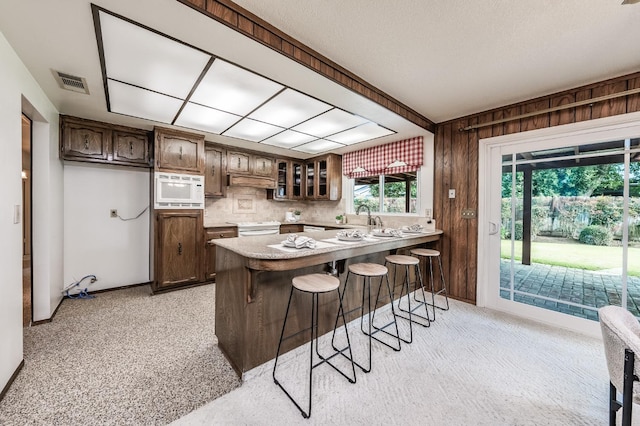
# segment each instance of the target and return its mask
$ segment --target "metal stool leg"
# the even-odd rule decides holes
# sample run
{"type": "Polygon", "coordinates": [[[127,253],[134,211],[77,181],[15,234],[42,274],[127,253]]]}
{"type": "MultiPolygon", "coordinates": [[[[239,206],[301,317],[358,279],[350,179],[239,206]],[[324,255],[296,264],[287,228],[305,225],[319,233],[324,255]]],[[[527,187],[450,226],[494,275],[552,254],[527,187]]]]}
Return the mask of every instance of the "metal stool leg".
{"type": "Polygon", "coordinates": [[[310,338],[309,359],[308,408],[305,413],[305,411],[277,379],[275,375],[282,342],[285,340],[284,334],[291,303],[294,288],[292,287],[290,294],[282,330],[272,374],[274,382],[278,385],[299,410],[304,418],[310,418],[312,407],[313,369],[324,363],[328,364],[346,378],[352,383],[356,382],[355,370],[353,358],[342,302],[342,298],[338,288],[339,302],[338,316],[342,316],[347,342],[347,348],[349,351],[349,357],[347,357],[351,362],[351,367],[353,378],[348,376],[329,361],[335,356],[340,354],[346,357],[342,351],[334,352],[330,357],[325,357],[320,354],[318,349],[319,345],[318,339],[319,309],[319,293],[311,293],[312,298],[310,330],[311,334],[310,338]],[[313,361],[314,345],[315,340],[315,352],[321,360],[314,365],[313,361]]]}
{"type": "Polygon", "coordinates": [[[372,337],[381,343],[389,347],[395,351],[400,351],[401,347],[401,341],[399,335],[399,331],[397,323],[396,315],[393,302],[393,298],[388,276],[386,273],[386,285],[388,292],[389,300],[390,298],[392,316],[393,320],[385,325],[378,327],[375,324],[375,316],[377,309],[379,299],[382,286],[383,277],[381,277],[376,297],[372,319],[372,327],[376,330],[372,333],[382,332],[396,339],[397,339],[397,347],[393,346],[388,343],[381,340],[374,336],[372,337]],[[386,332],[386,328],[393,324],[395,327],[396,333],[394,334],[387,331],[386,332]]]}
{"type": "MultiPolygon", "coordinates": [[[[423,299],[426,297],[424,293],[424,286],[419,266],[419,264],[416,264],[416,281],[414,291],[414,299],[418,304],[413,309],[408,302],[408,309],[403,309],[400,304],[403,292],[399,298],[398,309],[401,311],[409,314],[409,318],[398,314],[402,318],[407,319],[426,328],[430,326],[431,319],[428,312],[427,303],[418,300],[415,294],[417,292],[419,284],[422,293],[423,299]],[[414,312],[422,306],[425,306],[425,316],[416,313],[414,312]],[[419,321],[413,318],[413,317],[423,320],[419,321]]],[[[410,294],[409,265],[405,265],[405,280],[407,291],[407,299],[410,303],[410,294]]]]}

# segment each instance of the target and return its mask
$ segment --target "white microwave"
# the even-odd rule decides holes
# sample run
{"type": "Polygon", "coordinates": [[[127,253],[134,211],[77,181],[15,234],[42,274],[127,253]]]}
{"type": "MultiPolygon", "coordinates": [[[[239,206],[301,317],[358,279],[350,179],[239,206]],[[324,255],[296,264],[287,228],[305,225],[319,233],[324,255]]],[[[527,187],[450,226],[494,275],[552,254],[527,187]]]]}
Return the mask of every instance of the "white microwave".
{"type": "Polygon", "coordinates": [[[154,205],[155,209],[204,209],[204,176],[159,172],[155,172],[154,177],[154,205]]]}

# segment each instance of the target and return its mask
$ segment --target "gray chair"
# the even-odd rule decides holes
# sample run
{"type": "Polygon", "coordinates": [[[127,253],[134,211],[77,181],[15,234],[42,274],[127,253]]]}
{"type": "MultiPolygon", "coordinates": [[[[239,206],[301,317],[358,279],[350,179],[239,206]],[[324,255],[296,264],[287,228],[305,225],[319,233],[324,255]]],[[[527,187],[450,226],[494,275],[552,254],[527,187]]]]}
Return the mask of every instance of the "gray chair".
{"type": "Polygon", "coordinates": [[[631,426],[632,404],[640,402],[640,384],[636,375],[634,366],[640,351],[640,323],[630,312],[618,306],[605,306],[598,310],[610,382],[609,425],[614,426],[616,422],[616,413],[622,407],[623,411],[622,426],[631,426]],[[617,400],[617,391],[622,391],[622,402],[617,400]]]}

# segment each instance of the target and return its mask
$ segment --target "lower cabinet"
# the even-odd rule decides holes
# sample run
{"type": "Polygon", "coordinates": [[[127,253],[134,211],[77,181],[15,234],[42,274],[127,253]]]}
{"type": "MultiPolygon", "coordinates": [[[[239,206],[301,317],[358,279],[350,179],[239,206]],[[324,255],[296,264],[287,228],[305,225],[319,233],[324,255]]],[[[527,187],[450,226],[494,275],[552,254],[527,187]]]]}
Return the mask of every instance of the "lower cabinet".
{"type": "Polygon", "coordinates": [[[155,270],[154,291],[158,291],[200,282],[202,281],[202,251],[203,210],[163,210],[156,211],[155,248],[154,258],[155,270]]]}
{"type": "Polygon", "coordinates": [[[237,235],[237,227],[214,227],[214,228],[205,228],[205,281],[215,281],[216,271],[216,248],[215,241],[216,239],[236,237],[237,235]]]}

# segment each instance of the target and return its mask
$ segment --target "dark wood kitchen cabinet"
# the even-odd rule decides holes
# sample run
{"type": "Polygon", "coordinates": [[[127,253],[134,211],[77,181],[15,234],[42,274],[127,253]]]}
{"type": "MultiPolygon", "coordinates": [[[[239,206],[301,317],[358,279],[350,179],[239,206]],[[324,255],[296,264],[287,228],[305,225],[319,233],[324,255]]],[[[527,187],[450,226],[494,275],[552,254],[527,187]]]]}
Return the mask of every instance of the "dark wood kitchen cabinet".
{"type": "Polygon", "coordinates": [[[228,151],[227,156],[227,172],[230,174],[250,174],[250,155],[249,153],[234,151],[228,151]]]}
{"type": "Polygon", "coordinates": [[[155,268],[154,291],[160,291],[177,287],[201,282],[203,277],[202,265],[203,245],[203,210],[163,210],[156,212],[155,242],[154,259],[155,268]]]}
{"type": "Polygon", "coordinates": [[[206,146],[205,149],[205,197],[224,197],[226,194],[226,151],[222,148],[206,146]]]}
{"type": "Polygon", "coordinates": [[[205,281],[215,281],[216,271],[216,249],[215,240],[217,239],[237,237],[237,227],[214,227],[210,228],[205,228],[205,281]]]}
{"type": "Polygon", "coordinates": [[[307,199],[316,200],[327,200],[336,201],[341,199],[342,179],[342,164],[341,157],[335,154],[328,154],[308,160],[305,165],[306,185],[306,189],[305,194],[307,199]]]}
{"type": "Polygon", "coordinates": [[[270,157],[258,156],[251,156],[252,168],[252,174],[256,176],[270,177],[274,177],[275,167],[275,159],[270,157]]]}
{"type": "Polygon", "coordinates": [[[151,144],[148,132],[143,130],[62,115],[60,122],[60,150],[61,158],[65,160],[122,165],[148,168],[152,166],[151,157],[151,144]]]}
{"type": "Polygon", "coordinates": [[[154,131],[156,171],[160,171],[178,173],[189,173],[203,175],[205,164],[204,136],[175,130],[155,127],[154,131]]]}

